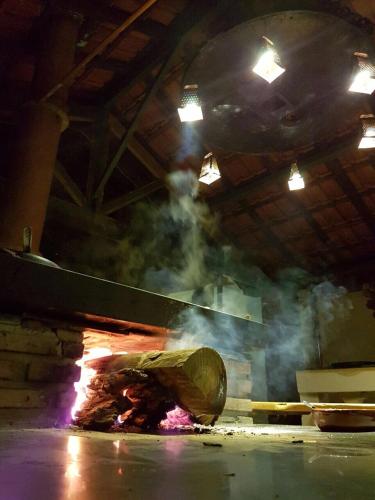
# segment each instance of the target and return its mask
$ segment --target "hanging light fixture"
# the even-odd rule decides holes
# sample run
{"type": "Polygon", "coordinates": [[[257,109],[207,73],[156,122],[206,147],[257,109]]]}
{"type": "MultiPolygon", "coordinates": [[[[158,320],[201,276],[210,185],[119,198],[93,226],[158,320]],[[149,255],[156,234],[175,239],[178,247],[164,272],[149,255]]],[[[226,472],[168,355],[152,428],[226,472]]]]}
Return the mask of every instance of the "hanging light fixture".
{"type": "Polygon", "coordinates": [[[362,124],[363,132],[362,138],[358,147],[360,149],[375,148],[375,117],[372,113],[368,115],[361,115],[361,120],[362,124]]]}
{"type": "Polygon", "coordinates": [[[290,176],[288,182],[290,192],[291,191],[302,189],[305,187],[304,179],[303,178],[299,171],[298,166],[296,162],[293,162],[291,166],[290,176]]]}
{"type": "Polygon", "coordinates": [[[269,83],[271,83],[281,75],[285,72],[285,68],[279,65],[280,59],[274,47],[274,43],[263,35],[264,47],[263,51],[258,60],[256,64],[252,69],[254,73],[258,75],[269,83]]]}
{"type": "Polygon", "coordinates": [[[212,183],[221,178],[221,176],[216,158],[211,152],[204,156],[204,157],[200,174],[199,181],[208,185],[212,183]]]}
{"type": "Polygon", "coordinates": [[[369,59],[368,54],[364,53],[355,52],[354,54],[357,58],[358,66],[358,70],[348,91],[359,93],[364,93],[370,95],[374,92],[375,88],[375,67],[369,59]]]}
{"type": "Polygon", "coordinates": [[[201,120],[203,119],[203,115],[202,110],[201,103],[198,92],[198,85],[194,84],[190,85],[185,85],[184,87],[180,105],[178,112],[181,122],[191,122],[201,120]]]}

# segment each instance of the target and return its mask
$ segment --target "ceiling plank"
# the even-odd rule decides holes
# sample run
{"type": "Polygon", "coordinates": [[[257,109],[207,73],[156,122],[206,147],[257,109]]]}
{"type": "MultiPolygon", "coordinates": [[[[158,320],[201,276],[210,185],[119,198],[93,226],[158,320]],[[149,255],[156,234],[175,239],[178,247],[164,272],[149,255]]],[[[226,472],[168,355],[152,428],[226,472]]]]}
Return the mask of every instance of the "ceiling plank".
{"type": "Polygon", "coordinates": [[[101,209],[101,212],[106,215],[109,215],[133,203],[137,202],[161,189],[164,185],[161,181],[155,180],[143,186],[123,195],[111,200],[103,205],[101,209]]]}
{"type": "Polygon", "coordinates": [[[334,160],[326,162],[327,167],[335,177],[336,182],[337,182],[350,201],[356,209],[366,224],[369,228],[373,235],[375,235],[375,216],[363,200],[362,197],[345,171],[341,163],[338,159],[334,159],[334,160]]]}
{"type": "Polygon", "coordinates": [[[320,241],[327,245],[330,245],[330,240],[328,236],[321,226],[316,220],[308,209],[306,209],[302,201],[298,198],[297,193],[292,193],[288,191],[287,196],[293,205],[296,206],[299,212],[306,221],[317,237],[320,241]]]}
{"type": "Polygon", "coordinates": [[[55,94],[59,89],[73,83],[79,75],[81,75],[86,69],[88,64],[104,51],[125,31],[140,17],[159,0],[145,0],[145,2],[134,11],[126,20],[107,36],[89,53],[84,56],[68,73],[47,92],[40,98],[40,102],[44,102],[49,98],[55,94]]]}
{"type": "Polygon", "coordinates": [[[299,256],[289,250],[282,242],[279,238],[267,225],[263,219],[256,210],[253,210],[245,201],[241,201],[241,206],[243,210],[250,218],[255,224],[258,230],[262,232],[266,240],[271,247],[276,249],[286,264],[293,266],[302,266],[303,264],[299,256]]]}
{"type": "MultiPolygon", "coordinates": [[[[336,200],[322,202],[316,205],[312,206],[305,210],[310,214],[317,213],[327,208],[337,208],[343,203],[347,202],[347,198],[348,197],[344,196],[336,200]]],[[[297,208],[296,211],[285,216],[274,218],[267,222],[268,227],[275,227],[286,223],[301,217],[303,216],[297,208]]],[[[249,206],[254,210],[260,208],[265,205],[270,203],[268,200],[266,204],[266,202],[262,201],[262,202],[253,203],[249,203],[249,206]]],[[[362,196],[371,194],[375,193],[375,188],[369,188],[366,190],[361,192],[362,196]]],[[[240,206],[234,213],[228,214],[228,217],[236,216],[244,212],[240,206]]],[[[350,221],[362,222],[362,218],[357,218],[350,221]]],[[[327,231],[327,227],[323,226],[320,226],[323,231],[327,231]]]]}
{"type": "Polygon", "coordinates": [[[227,7],[231,4],[230,0],[221,0],[217,2],[211,0],[203,2],[197,0],[190,2],[186,8],[169,26],[166,34],[162,39],[148,45],[133,61],[129,63],[129,73],[125,82],[122,74],[112,79],[99,94],[99,98],[100,104],[105,103],[109,105],[113,104],[120,96],[125,94],[134,84],[142,80],[149,74],[151,70],[171,53],[181,41],[181,37],[192,34],[192,30],[196,30],[212,19],[222,9],[227,7]]]}
{"type": "MultiPolygon", "coordinates": [[[[129,11],[112,5],[105,5],[97,0],[89,0],[87,12],[89,14],[94,10],[95,19],[104,23],[110,24],[116,27],[124,22],[133,13],[129,11]]],[[[168,27],[163,24],[150,18],[139,18],[132,26],[131,30],[138,31],[151,37],[152,38],[157,38],[163,36],[168,27]]]]}
{"type": "MultiPolygon", "coordinates": [[[[228,191],[210,198],[208,201],[211,207],[218,208],[224,204],[230,202],[236,202],[245,198],[252,193],[257,191],[268,184],[282,182],[286,183],[290,170],[290,163],[281,167],[275,171],[258,175],[251,179],[228,191]]],[[[331,159],[335,159],[339,155],[352,148],[357,141],[357,136],[351,136],[341,142],[327,147],[322,151],[311,153],[307,156],[303,157],[299,160],[299,169],[302,173],[317,164],[326,162],[331,159]]]]}

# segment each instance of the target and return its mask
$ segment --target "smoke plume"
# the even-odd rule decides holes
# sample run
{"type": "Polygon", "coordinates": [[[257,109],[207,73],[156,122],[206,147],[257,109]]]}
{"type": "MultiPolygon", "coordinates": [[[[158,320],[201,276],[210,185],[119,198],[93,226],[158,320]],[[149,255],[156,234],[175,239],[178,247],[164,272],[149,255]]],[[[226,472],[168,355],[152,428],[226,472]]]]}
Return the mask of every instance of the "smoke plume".
{"type": "MultiPolygon", "coordinates": [[[[332,317],[333,306],[345,293],[344,288],[337,288],[328,281],[319,282],[302,269],[283,269],[275,279],[271,280],[259,268],[245,264],[244,256],[227,244],[221,244],[218,220],[210,211],[207,205],[198,200],[198,179],[192,171],[176,171],[168,176],[169,201],[158,207],[145,204],[137,205],[124,237],[114,240],[80,240],[65,251],[67,266],[91,274],[163,294],[191,291],[191,301],[205,307],[214,307],[225,312],[238,309],[238,301],[241,296],[260,297],[262,301],[263,319],[266,326],[264,333],[264,343],[267,347],[267,376],[271,398],[286,399],[296,397],[295,370],[319,366],[319,341],[315,329],[317,304],[328,322],[332,317]],[[215,290],[222,289],[224,285],[234,292],[225,296],[225,303],[215,302],[215,290]]],[[[246,332],[238,330],[236,319],[230,315],[207,315],[203,308],[186,309],[170,326],[177,332],[171,339],[168,347],[175,349],[189,347],[208,346],[216,349],[224,355],[238,357],[250,355],[254,344],[251,322],[246,332]]]]}

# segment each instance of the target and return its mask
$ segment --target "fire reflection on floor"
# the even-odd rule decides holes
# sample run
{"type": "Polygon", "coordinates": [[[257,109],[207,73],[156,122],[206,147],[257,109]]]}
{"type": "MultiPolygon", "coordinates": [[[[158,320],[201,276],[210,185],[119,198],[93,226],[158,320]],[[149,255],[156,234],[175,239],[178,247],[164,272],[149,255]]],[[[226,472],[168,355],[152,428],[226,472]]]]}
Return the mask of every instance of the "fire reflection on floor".
{"type": "Polygon", "coordinates": [[[219,428],[216,434],[190,435],[151,435],[111,434],[52,430],[0,430],[0,500],[98,499],[102,498],[138,500],[191,499],[195,500],[254,499],[319,499],[332,498],[355,499],[373,499],[375,488],[375,433],[357,434],[324,434],[313,428],[266,426],[219,428]]]}

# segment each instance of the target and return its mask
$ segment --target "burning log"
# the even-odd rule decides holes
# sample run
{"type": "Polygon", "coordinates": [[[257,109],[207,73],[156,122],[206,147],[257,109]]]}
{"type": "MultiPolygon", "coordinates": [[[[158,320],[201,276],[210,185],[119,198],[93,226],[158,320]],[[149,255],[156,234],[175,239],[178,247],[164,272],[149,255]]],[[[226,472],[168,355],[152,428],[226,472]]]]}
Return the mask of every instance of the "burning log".
{"type": "Polygon", "coordinates": [[[82,427],[100,430],[107,430],[117,421],[125,427],[156,428],[159,423],[176,404],[191,414],[197,422],[208,425],[214,423],[223,410],[226,397],[226,373],[222,359],[216,351],[208,348],[195,349],[167,352],[158,351],[133,354],[116,354],[88,361],[87,366],[97,371],[88,388],[88,397],[78,413],[76,423],[82,427]]]}
{"type": "Polygon", "coordinates": [[[88,387],[88,396],[76,416],[76,423],[85,429],[100,430],[106,430],[120,428],[131,430],[156,428],[165,415],[175,405],[169,393],[151,376],[139,370],[125,369],[120,373],[98,374],[93,378],[88,387]]]}

